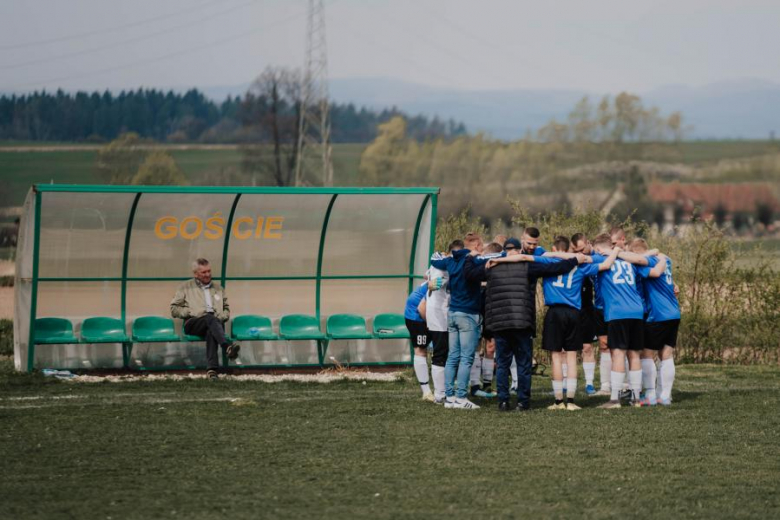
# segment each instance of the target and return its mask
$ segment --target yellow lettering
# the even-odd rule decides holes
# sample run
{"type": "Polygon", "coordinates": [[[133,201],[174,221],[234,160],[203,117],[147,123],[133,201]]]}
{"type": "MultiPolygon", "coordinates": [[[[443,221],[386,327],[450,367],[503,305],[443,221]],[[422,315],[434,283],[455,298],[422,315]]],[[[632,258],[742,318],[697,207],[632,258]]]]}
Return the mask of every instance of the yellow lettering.
{"type": "Polygon", "coordinates": [[[223,236],[225,223],[225,219],[221,217],[221,213],[217,212],[210,218],[206,220],[205,225],[207,229],[204,233],[205,237],[212,240],[221,238],[223,236]]]}
{"type": "Polygon", "coordinates": [[[203,229],[203,223],[201,219],[195,216],[191,216],[182,220],[180,226],[180,234],[182,238],[189,240],[195,239],[199,237],[203,229]],[[195,223],[195,228],[193,232],[188,232],[187,228],[190,223],[195,223]]]}
{"type": "Polygon", "coordinates": [[[178,222],[176,218],[171,216],[166,216],[159,219],[158,220],[155,225],[155,235],[159,238],[165,240],[171,239],[177,236],[178,231],[177,222],[178,222]]]}
{"type": "Polygon", "coordinates": [[[263,226],[264,218],[262,217],[257,217],[257,224],[255,232],[255,238],[261,238],[261,237],[263,230],[263,226]]]}
{"type": "Polygon", "coordinates": [[[281,232],[277,233],[272,233],[272,231],[277,230],[281,230],[284,219],[283,217],[267,217],[266,220],[264,238],[269,239],[281,239],[282,235],[281,232]]]}
{"type": "Polygon", "coordinates": [[[243,232],[239,230],[239,226],[244,223],[248,224],[252,224],[252,219],[248,217],[242,217],[234,221],[232,228],[232,232],[234,237],[241,240],[247,239],[252,236],[252,230],[247,230],[243,232]]]}

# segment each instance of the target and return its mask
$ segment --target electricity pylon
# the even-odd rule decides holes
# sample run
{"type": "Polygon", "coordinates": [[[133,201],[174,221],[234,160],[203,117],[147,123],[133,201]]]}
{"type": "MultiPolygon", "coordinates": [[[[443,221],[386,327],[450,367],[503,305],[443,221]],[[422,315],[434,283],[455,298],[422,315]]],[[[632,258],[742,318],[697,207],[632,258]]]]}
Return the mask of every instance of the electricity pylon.
{"type": "Polygon", "coordinates": [[[333,170],[331,156],[327,56],[324,7],[323,0],[308,0],[308,16],[305,65],[302,88],[302,101],[300,115],[295,182],[298,187],[304,183],[304,175],[307,170],[307,164],[312,172],[321,171],[323,186],[333,186],[333,170]]]}

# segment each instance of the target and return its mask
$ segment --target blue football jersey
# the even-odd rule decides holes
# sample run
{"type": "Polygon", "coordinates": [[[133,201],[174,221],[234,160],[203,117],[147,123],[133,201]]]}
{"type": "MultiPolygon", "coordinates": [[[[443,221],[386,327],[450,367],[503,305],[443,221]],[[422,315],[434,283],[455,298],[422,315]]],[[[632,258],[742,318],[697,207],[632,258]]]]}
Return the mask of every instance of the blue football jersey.
{"type": "Polygon", "coordinates": [[[582,292],[582,285],[585,278],[598,273],[598,264],[593,263],[589,264],[582,264],[573,268],[569,273],[553,277],[545,277],[543,280],[543,289],[545,305],[566,305],[580,310],[582,306],[581,296],[582,292]]]}
{"type": "Polygon", "coordinates": [[[425,322],[418,310],[418,307],[422,301],[425,297],[426,299],[428,287],[426,282],[415,289],[409,296],[407,300],[404,315],[405,318],[413,321],[425,322]]]}
{"type": "Polygon", "coordinates": [[[672,263],[671,259],[667,259],[667,266],[665,271],[659,278],[649,278],[649,271],[657,264],[658,259],[654,257],[649,257],[650,266],[642,266],[637,268],[641,275],[645,276],[644,285],[649,314],[647,320],[649,322],[658,322],[679,319],[681,317],[678,300],[674,293],[674,284],[672,274],[672,263]]]}
{"type": "MultiPolygon", "coordinates": [[[[603,299],[604,307],[605,322],[622,319],[644,319],[644,310],[642,300],[637,290],[636,279],[638,274],[634,267],[631,263],[619,259],[614,262],[610,270],[600,272],[598,276],[598,284],[603,299]]],[[[600,255],[594,255],[594,262],[603,261],[604,257],[600,255]]]]}
{"type": "MultiPolygon", "coordinates": [[[[604,304],[603,295],[600,287],[598,275],[593,275],[591,279],[594,289],[594,308],[603,312],[604,308],[604,304]]],[[[594,255],[594,263],[596,262],[596,258],[594,255]]]]}

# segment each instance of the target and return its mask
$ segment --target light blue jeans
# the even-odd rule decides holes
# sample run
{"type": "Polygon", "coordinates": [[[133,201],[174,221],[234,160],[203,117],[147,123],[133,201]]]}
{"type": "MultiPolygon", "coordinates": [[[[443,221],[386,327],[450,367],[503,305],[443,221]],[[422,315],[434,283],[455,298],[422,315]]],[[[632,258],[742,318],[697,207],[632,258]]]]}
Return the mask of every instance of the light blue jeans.
{"type": "Polygon", "coordinates": [[[445,391],[447,397],[466,398],[468,394],[470,373],[474,360],[475,352],[480,338],[482,321],[480,314],[472,314],[451,311],[448,315],[449,351],[445,367],[445,391]],[[456,379],[457,381],[457,395],[456,392],[456,379]]]}

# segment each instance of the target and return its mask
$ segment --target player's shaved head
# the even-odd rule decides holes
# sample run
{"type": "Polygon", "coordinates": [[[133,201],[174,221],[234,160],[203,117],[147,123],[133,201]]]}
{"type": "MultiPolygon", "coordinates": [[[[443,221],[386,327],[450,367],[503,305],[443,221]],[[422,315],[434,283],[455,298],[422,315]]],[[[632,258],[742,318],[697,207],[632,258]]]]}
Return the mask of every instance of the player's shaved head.
{"type": "Polygon", "coordinates": [[[647,252],[649,248],[648,244],[646,240],[642,238],[636,238],[629,244],[629,251],[640,254],[647,252]]]}
{"type": "Polygon", "coordinates": [[[489,242],[484,248],[483,252],[486,253],[499,253],[503,251],[503,246],[500,244],[496,242],[489,242]]]}
{"type": "Polygon", "coordinates": [[[598,235],[594,238],[592,243],[594,247],[606,247],[608,248],[612,246],[612,239],[610,234],[603,233],[598,235]]]}
{"type": "Polygon", "coordinates": [[[483,249],[483,241],[480,235],[476,233],[470,232],[465,235],[464,241],[466,248],[473,251],[477,251],[481,253],[483,249]]]}
{"type": "Polygon", "coordinates": [[[553,243],[553,249],[557,252],[568,252],[570,243],[568,238],[564,236],[556,236],[553,243]]]}

